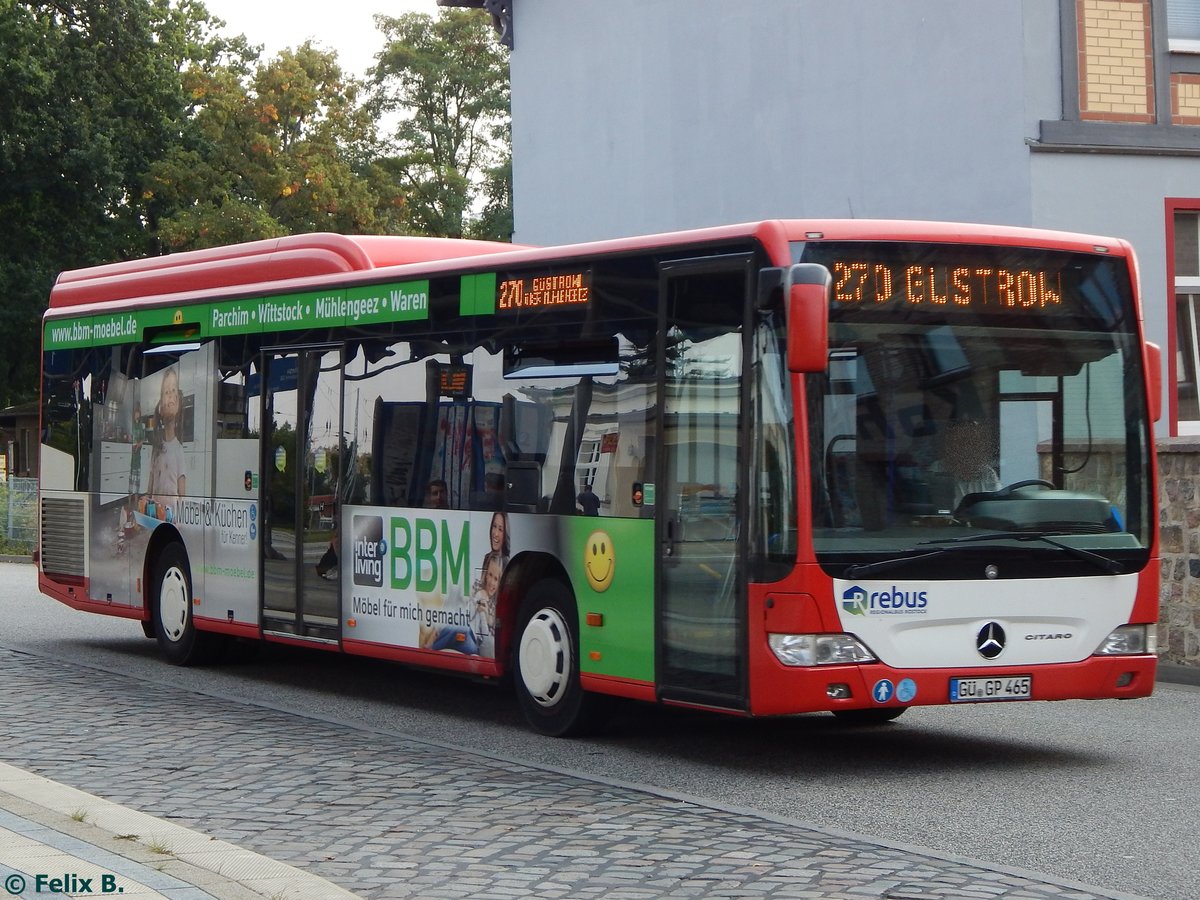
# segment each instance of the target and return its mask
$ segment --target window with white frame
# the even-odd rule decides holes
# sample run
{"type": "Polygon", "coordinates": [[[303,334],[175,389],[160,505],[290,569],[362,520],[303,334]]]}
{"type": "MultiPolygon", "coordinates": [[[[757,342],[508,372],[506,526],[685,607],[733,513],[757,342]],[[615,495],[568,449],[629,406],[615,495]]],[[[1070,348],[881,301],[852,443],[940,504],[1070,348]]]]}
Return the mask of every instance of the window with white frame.
{"type": "Polygon", "coordinates": [[[1182,210],[1174,214],[1174,252],[1176,336],[1176,392],[1180,434],[1200,434],[1200,397],[1198,393],[1198,374],[1200,370],[1200,211],[1182,210]]]}
{"type": "Polygon", "coordinates": [[[1200,53],[1200,0],[1166,0],[1169,48],[1173,52],[1200,53]]]}
{"type": "Polygon", "coordinates": [[[598,438],[594,439],[585,438],[580,442],[576,468],[579,491],[586,485],[594,485],[601,454],[602,441],[598,438]]]}

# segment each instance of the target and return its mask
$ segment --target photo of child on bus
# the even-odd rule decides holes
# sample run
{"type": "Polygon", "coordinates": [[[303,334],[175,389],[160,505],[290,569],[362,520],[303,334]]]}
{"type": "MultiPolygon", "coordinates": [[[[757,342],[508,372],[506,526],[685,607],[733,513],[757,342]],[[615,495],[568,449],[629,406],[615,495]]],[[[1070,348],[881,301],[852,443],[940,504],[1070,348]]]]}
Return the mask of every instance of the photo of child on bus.
{"type": "Polygon", "coordinates": [[[420,647],[435,650],[456,650],[464,654],[495,657],[494,637],[498,591],[510,554],[508,516],[506,512],[494,511],[489,526],[489,548],[480,565],[479,574],[472,587],[471,598],[472,606],[469,626],[447,625],[437,628],[422,628],[420,647]]]}

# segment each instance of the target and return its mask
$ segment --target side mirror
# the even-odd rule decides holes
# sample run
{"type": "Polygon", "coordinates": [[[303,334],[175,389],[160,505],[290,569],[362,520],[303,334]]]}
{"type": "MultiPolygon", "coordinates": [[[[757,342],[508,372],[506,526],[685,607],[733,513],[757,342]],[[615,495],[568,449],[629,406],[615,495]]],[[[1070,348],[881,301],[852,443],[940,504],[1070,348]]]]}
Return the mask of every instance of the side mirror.
{"type": "Polygon", "coordinates": [[[820,264],[794,264],[786,271],[785,288],[787,323],[787,358],[789,371],[796,373],[821,372],[827,368],[829,308],[832,290],[832,278],[827,268],[820,264]]]}
{"type": "Polygon", "coordinates": [[[1146,341],[1145,346],[1145,355],[1147,374],[1148,404],[1152,423],[1160,420],[1162,411],[1162,390],[1163,382],[1161,349],[1157,344],[1146,341]]]}

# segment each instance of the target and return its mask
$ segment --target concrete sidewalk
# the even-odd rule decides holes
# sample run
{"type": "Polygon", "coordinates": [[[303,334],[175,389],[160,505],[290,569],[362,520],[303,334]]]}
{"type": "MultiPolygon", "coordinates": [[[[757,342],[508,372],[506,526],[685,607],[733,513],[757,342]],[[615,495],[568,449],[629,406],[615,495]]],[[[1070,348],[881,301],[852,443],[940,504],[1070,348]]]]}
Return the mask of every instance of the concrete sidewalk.
{"type": "Polygon", "coordinates": [[[31,898],[47,895],[89,896],[118,894],[125,898],[171,898],[175,900],[246,900],[264,897],[286,900],[355,898],[353,894],[312,874],[183,827],[119,805],[0,762],[0,877],[9,896],[31,898]]]}

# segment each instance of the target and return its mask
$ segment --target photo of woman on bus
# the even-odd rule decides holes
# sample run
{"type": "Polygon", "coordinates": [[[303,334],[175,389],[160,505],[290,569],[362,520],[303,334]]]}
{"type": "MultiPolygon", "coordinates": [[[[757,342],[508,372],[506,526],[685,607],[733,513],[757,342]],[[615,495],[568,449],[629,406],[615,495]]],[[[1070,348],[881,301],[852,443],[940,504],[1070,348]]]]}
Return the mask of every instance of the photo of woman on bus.
{"type": "Polygon", "coordinates": [[[175,499],[186,494],[185,458],[182,444],[177,432],[182,405],[182,396],[177,368],[169,368],[164,372],[160,387],[160,398],[155,411],[155,427],[160,436],[152,454],[149,492],[155,503],[170,508],[175,499]]]}

